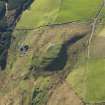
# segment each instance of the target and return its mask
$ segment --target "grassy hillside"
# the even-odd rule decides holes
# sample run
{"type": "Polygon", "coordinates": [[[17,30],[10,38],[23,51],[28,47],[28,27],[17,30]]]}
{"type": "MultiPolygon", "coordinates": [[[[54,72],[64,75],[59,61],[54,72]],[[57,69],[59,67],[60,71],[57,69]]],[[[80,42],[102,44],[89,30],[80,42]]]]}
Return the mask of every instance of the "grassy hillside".
{"type": "Polygon", "coordinates": [[[20,21],[19,20],[18,27],[20,28],[22,27],[31,28],[45,24],[53,23],[56,19],[58,14],[61,2],[61,0],[52,0],[54,1],[50,0],[35,0],[30,8],[25,12],[23,14],[20,21]]]}
{"type": "MultiPolygon", "coordinates": [[[[105,61],[103,57],[104,53],[104,41],[103,42],[99,41],[99,43],[95,38],[94,44],[92,43],[91,53],[92,53],[90,60],[85,59],[85,54],[83,55],[86,47],[88,36],[91,32],[91,28],[89,24],[90,20],[94,18],[101,5],[101,0],[43,0],[35,0],[30,7],[25,11],[24,11],[16,25],[16,29],[24,29],[22,30],[13,30],[11,44],[10,48],[8,52],[8,58],[6,70],[0,74],[0,105],[4,105],[12,103],[11,105],[23,105],[42,105],[46,104],[49,98],[58,85],[63,81],[65,74],[67,77],[67,81],[73,89],[69,88],[69,85],[68,85],[66,93],[70,93],[71,98],[73,92],[73,98],[74,105],[75,105],[75,96],[78,101],[82,105],[79,96],[86,102],[98,102],[105,101],[105,97],[104,93],[105,91],[105,87],[104,83],[105,75],[104,71],[105,71],[104,65],[105,61]],[[72,21],[76,21],[80,20],[79,22],[63,24],[59,25],[47,26],[32,30],[29,29],[48,24],[63,23],[72,21]],[[26,54],[21,53],[19,48],[28,44],[29,48],[26,54]],[[102,49],[99,47],[103,45],[102,49]],[[78,96],[74,93],[77,92],[78,96]],[[101,44],[96,46],[101,42],[101,44]]],[[[16,0],[8,2],[13,5],[13,9],[19,7],[17,6],[26,1],[27,0],[20,0],[14,6],[16,0]]],[[[104,34],[104,30],[97,36],[103,38],[104,34]]],[[[53,102],[55,97],[57,99],[54,94],[54,98],[51,99],[51,102],[53,102]]],[[[103,13],[100,15],[104,17],[103,13]]],[[[65,102],[62,99],[61,102],[65,102]]],[[[59,93],[62,91],[61,88],[59,93]]],[[[102,12],[104,13],[104,8],[102,12]]]]}
{"type": "Polygon", "coordinates": [[[103,59],[93,59],[89,61],[88,60],[87,64],[85,64],[81,66],[74,70],[74,72],[72,72],[69,76],[67,80],[68,80],[70,84],[74,87],[75,90],[76,88],[76,91],[85,101],[86,102],[88,103],[89,102],[91,103],[92,101],[92,103],[97,102],[104,102],[105,97],[104,93],[105,89],[104,81],[103,81],[105,78],[105,64],[104,66],[105,60],[103,59]]]}
{"type": "MultiPolygon", "coordinates": [[[[13,33],[13,36],[16,37],[15,41],[13,41],[11,47],[9,51],[8,58],[8,63],[5,73],[4,71],[2,75],[0,78],[1,82],[0,83],[4,85],[0,85],[0,96],[3,98],[0,98],[0,104],[4,105],[7,101],[9,96],[13,99],[11,100],[15,100],[16,99],[12,97],[19,97],[19,95],[21,96],[21,94],[25,94],[25,97],[23,98],[27,100],[26,101],[24,100],[23,105],[29,105],[29,102],[33,102],[32,103],[31,105],[43,105],[43,101],[44,102],[48,101],[50,93],[50,90],[51,92],[54,86],[55,88],[57,82],[59,81],[59,71],[57,74],[56,72],[60,70],[62,68],[61,72],[65,66],[67,61],[64,57],[66,57],[66,54],[69,47],[67,44],[68,48],[62,47],[63,45],[66,41],[74,36],[78,36],[80,32],[84,33],[87,35],[90,30],[89,26],[84,24],[69,24],[65,24],[65,25],[50,27],[46,27],[36,30],[35,30],[30,33],[26,35],[22,35],[15,33],[13,33]],[[19,50],[19,46],[21,46],[22,45],[29,45],[29,49],[27,53],[25,54],[21,54],[21,52],[19,50]],[[53,62],[55,58],[57,60],[54,64],[58,66],[52,66],[54,71],[51,70],[52,68],[50,68],[46,70],[43,69],[46,65],[51,64],[52,60],[53,62]],[[35,69],[31,69],[32,65],[34,68],[35,69]],[[65,36],[61,36],[64,34],[65,32],[65,36]],[[15,94],[12,93],[16,92],[15,93],[15,94]],[[58,57],[60,56],[61,58],[58,57]],[[63,58],[63,63],[62,61],[63,58]],[[44,98],[42,97],[45,96],[44,98]],[[72,33],[71,31],[72,29],[72,33]],[[8,82],[7,80],[8,78],[8,82]]],[[[17,100],[20,102],[21,101],[21,97],[17,100]]],[[[15,101],[14,104],[15,105],[15,101]]]]}
{"type": "Polygon", "coordinates": [[[58,17],[56,21],[58,22],[73,21],[78,20],[82,21],[86,21],[92,19],[96,14],[96,13],[100,6],[101,2],[101,0],[93,0],[91,3],[91,0],[73,0],[75,1],[71,0],[66,0],[64,1],[62,0],[62,3],[60,11],[58,14],[58,17]]]}
{"type": "Polygon", "coordinates": [[[80,20],[81,21],[86,21],[92,19],[96,14],[96,13],[100,7],[101,3],[102,3],[101,0],[93,0],[92,2],[88,0],[58,0],[35,0],[31,7],[25,12],[23,14],[20,21],[19,20],[18,26],[19,28],[23,27],[30,28],[35,27],[46,24],[60,23],[64,22],[80,20]]]}
{"type": "Polygon", "coordinates": [[[83,98],[86,101],[84,102],[91,103],[97,103],[104,102],[105,100],[105,94],[104,96],[105,88],[104,82],[105,76],[105,61],[104,56],[105,58],[104,52],[105,52],[104,48],[105,50],[105,45],[104,40],[105,36],[104,27],[97,35],[94,39],[91,45],[91,57],[87,60],[85,56],[84,60],[80,60],[78,65],[75,68],[72,73],[71,72],[67,79],[68,83],[70,83],[73,87],[79,96],[83,98]]]}

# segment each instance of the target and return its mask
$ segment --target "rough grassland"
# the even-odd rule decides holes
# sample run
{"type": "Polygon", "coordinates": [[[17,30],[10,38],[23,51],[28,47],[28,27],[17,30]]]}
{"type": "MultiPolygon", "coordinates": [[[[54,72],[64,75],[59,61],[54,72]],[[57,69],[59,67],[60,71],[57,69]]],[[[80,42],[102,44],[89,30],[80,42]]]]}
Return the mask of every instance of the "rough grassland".
{"type": "MultiPolygon", "coordinates": [[[[48,88],[50,87],[49,85],[56,82],[58,80],[57,79],[53,77],[53,79],[48,77],[47,74],[52,72],[48,71],[44,71],[40,72],[40,69],[38,69],[38,73],[40,74],[34,74],[35,69],[33,72],[30,69],[30,67],[31,65],[36,67],[36,66],[41,68],[47,65],[57,57],[59,52],[60,52],[62,44],[74,36],[77,36],[83,33],[85,33],[87,34],[90,30],[89,26],[85,24],[77,23],[72,24],[68,23],[69,24],[66,24],[58,26],[41,28],[42,29],[31,31],[33,32],[29,34],[25,36],[25,35],[17,33],[13,33],[13,36],[16,37],[15,41],[13,41],[10,49],[9,50],[8,62],[6,71],[1,74],[0,77],[0,105],[4,105],[10,103],[6,100],[9,100],[11,103],[11,98],[14,102],[13,101],[13,105],[21,105],[19,104],[15,104],[20,102],[22,98],[18,96],[22,96],[25,94],[24,100],[24,104],[22,105],[43,105],[43,101],[44,103],[47,101],[48,97],[48,88]],[[21,46],[22,45],[29,45],[29,49],[27,53],[24,56],[19,50],[19,46],[21,46]],[[31,102],[34,104],[29,104],[30,100],[31,102]],[[15,101],[15,97],[17,97],[16,100],[18,101],[15,101]],[[65,37],[63,37],[63,36],[65,32],[65,37]],[[32,97],[32,101],[31,101],[31,97],[32,97]],[[10,99],[7,98],[11,97],[10,98],[10,99]],[[40,79],[41,77],[41,81],[40,79]]],[[[59,78],[59,77],[60,76],[56,77],[59,78]]]]}
{"type": "MultiPolygon", "coordinates": [[[[51,29],[52,30],[48,31],[47,28],[45,33],[43,33],[43,29],[37,33],[36,31],[27,32],[23,31],[19,32],[14,31],[13,35],[17,38],[16,39],[13,44],[12,42],[11,48],[9,52],[8,62],[7,69],[6,73],[8,74],[5,80],[3,81],[9,80],[2,86],[1,84],[0,88],[2,92],[1,91],[1,96],[6,94],[7,92],[7,99],[9,96],[9,91],[8,93],[9,89],[12,95],[16,88],[18,90],[27,91],[26,97],[27,96],[28,100],[30,100],[30,97],[28,97],[32,93],[32,89],[39,84],[40,85],[38,80],[38,82],[36,86],[35,84],[37,83],[36,82],[33,77],[31,77],[28,73],[30,65],[34,64],[38,66],[41,65],[44,58],[54,57],[57,56],[57,55],[60,50],[60,48],[59,43],[61,46],[63,42],[62,38],[63,39],[62,35],[67,34],[64,36],[69,35],[75,35],[71,33],[74,31],[67,26],[65,29],[68,33],[63,32],[62,28],[55,31],[51,29]],[[30,51],[24,56],[23,57],[19,54],[18,47],[27,43],[30,47],[30,51]],[[30,78],[27,80],[23,80],[24,78],[27,74],[28,74],[30,78]],[[49,48],[53,48],[53,49],[48,52],[49,48]],[[31,86],[31,90],[29,90],[29,86],[31,86]],[[10,89],[10,88],[14,89],[14,91],[10,89]],[[51,37],[54,36],[53,38],[51,37]]],[[[47,24],[61,23],[64,22],[79,20],[82,21],[86,21],[92,19],[96,14],[100,6],[101,2],[101,0],[35,0],[29,9],[24,12],[19,22],[18,23],[16,28],[31,28],[47,24]]],[[[104,78],[105,80],[105,69],[104,65],[105,61],[104,59],[92,59],[91,61],[85,62],[78,67],[74,69],[68,77],[67,80],[73,87],[78,94],[87,102],[95,102],[104,101],[105,97],[104,93],[105,91],[104,78]]],[[[46,91],[43,90],[45,89],[41,89],[42,93],[40,93],[40,88],[38,91],[38,96],[37,94],[38,100],[34,95],[33,98],[34,102],[36,105],[37,99],[40,104],[40,102],[44,95],[45,97],[46,91]]],[[[48,82],[45,77],[42,78],[40,83],[46,83],[43,85],[47,86],[46,81],[48,82]]],[[[16,92],[16,96],[19,96],[17,90],[16,92]]],[[[0,101],[5,103],[4,100],[6,98],[3,98],[3,101],[0,101]]],[[[47,61],[44,63],[48,63],[51,61],[47,61]]],[[[75,31],[80,28],[77,27],[75,31]]],[[[41,87],[43,86],[39,86],[37,87],[41,87]]],[[[24,105],[28,105],[28,103],[24,105]]]]}
{"type": "Polygon", "coordinates": [[[105,47],[105,42],[104,38],[105,34],[105,30],[103,27],[102,31],[99,32],[93,41],[93,42],[91,46],[91,58],[89,60],[83,59],[85,60],[79,60],[79,64],[81,61],[83,62],[76,67],[75,68],[68,77],[67,80],[73,87],[75,90],[79,95],[80,96],[87,102],[104,102],[105,100],[105,93],[104,95],[105,89],[104,81],[105,77],[105,58],[104,60],[105,54],[104,55],[105,49],[104,51],[105,47]]]}

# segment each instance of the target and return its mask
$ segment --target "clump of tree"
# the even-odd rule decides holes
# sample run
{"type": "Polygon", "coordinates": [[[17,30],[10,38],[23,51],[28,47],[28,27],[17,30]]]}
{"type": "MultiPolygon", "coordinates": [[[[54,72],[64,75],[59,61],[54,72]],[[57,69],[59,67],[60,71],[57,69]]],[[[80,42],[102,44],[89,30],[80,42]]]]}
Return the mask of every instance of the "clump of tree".
{"type": "Polygon", "coordinates": [[[2,19],[5,15],[6,8],[5,7],[5,2],[2,0],[0,2],[0,19],[2,19]]]}

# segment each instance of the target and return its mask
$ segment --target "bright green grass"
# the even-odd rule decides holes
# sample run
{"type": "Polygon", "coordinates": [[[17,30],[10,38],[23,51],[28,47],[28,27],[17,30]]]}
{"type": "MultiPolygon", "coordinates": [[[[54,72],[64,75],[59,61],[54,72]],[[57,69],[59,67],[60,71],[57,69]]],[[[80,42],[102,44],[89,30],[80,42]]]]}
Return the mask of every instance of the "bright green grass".
{"type": "Polygon", "coordinates": [[[20,22],[18,24],[19,27],[32,27],[39,26],[44,24],[48,24],[52,22],[52,24],[55,20],[57,16],[59,9],[60,4],[60,0],[35,0],[29,10],[27,10],[24,12],[22,17],[21,18],[20,22]]]}
{"type": "Polygon", "coordinates": [[[99,8],[102,1],[103,0],[91,0],[93,1],[89,0],[63,0],[63,1],[60,12],[59,11],[59,16],[57,20],[57,22],[61,22],[64,21],[62,22],[68,21],[81,20],[81,21],[90,19],[95,16],[96,13],[99,8]]]}
{"type": "Polygon", "coordinates": [[[30,9],[25,11],[22,16],[20,21],[17,26],[20,28],[22,27],[31,28],[37,26],[48,24],[54,23],[58,23],[70,21],[81,20],[81,21],[88,20],[94,17],[99,8],[101,4],[101,0],[91,0],[93,1],[89,0],[52,0],[54,1],[50,0],[35,0],[31,6],[30,9]]]}
{"type": "Polygon", "coordinates": [[[78,94],[83,97],[83,99],[87,102],[101,102],[105,101],[105,80],[104,82],[105,78],[105,59],[92,59],[88,61],[88,63],[82,65],[76,69],[68,76],[67,80],[73,87],[78,94]]]}

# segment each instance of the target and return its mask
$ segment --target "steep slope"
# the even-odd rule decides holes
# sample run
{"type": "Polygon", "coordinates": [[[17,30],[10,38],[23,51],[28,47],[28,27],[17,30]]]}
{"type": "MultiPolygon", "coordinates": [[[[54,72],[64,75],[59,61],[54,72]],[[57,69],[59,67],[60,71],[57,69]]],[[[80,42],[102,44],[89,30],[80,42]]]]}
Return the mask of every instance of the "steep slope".
{"type": "MultiPolygon", "coordinates": [[[[103,44],[99,44],[102,40],[98,41],[98,36],[95,37],[91,44],[91,59],[86,60],[87,54],[88,41],[91,35],[92,29],[92,23],[97,13],[100,12],[99,17],[97,23],[97,29],[99,29],[95,35],[98,35],[98,32],[100,31],[104,22],[104,6],[101,11],[99,11],[103,3],[101,0],[93,0],[92,2],[89,0],[64,0],[66,1],[60,0],[37,0],[33,1],[27,0],[12,0],[14,1],[8,0],[8,14],[7,16],[4,14],[1,19],[2,22],[5,22],[1,26],[1,36],[5,36],[9,35],[9,40],[5,40],[8,42],[5,46],[7,47],[1,47],[1,60],[0,65],[2,66],[4,62],[3,60],[5,59],[5,67],[0,69],[4,69],[0,73],[0,105],[48,105],[61,105],[62,102],[65,105],[82,105],[86,102],[91,104],[104,101],[104,80],[103,82],[104,76],[104,72],[103,68],[104,64],[104,59],[100,59],[100,57],[104,57],[104,48],[103,44]],[[6,59],[2,54],[5,50],[7,48],[6,59]],[[100,50],[95,49],[99,45],[100,50]],[[88,69],[85,73],[85,67],[88,67],[88,69]],[[94,59],[99,56],[99,60],[96,60],[94,59]],[[28,48],[24,50],[25,46],[28,48]],[[97,79],[102,76],[103,78],[97,79]],[[78,70],[74,69],[77,67],[78,70]],[[71,87],[69,88],[69,83],[71,87]]],[[[5,10],[5,4],[4,7],[5,10]]],[[[101,36],[103,32],[100,35],[101,36]]]]}
{"type": "MultiPolygon", "coordinates": [[[[9,55],[8,61],[7,70],[4,74],[8,79],[8,83],[7,81],[3,76],[1,78],[5,79],[0,83],[5,85],[2,86],[2,84],[0,90],[2,90],[1,93],[2,97],[4,94],[4,97],[0,99],[1,104],[5,104],[3,103],[7,102],[5,97],[10,97],[9,93],[10,95],[13,91],[17,91],[14,89],[20,89],[20,92],[21,94],[21,91],[26,91],[27,95],[28,93],[27,97],[30,98],[30,94],[32,94],[33,89],[29,90],[29,86],[33,86],[30,88],[34,88],[35,85],[35,92],[36,90],[37,84],[39,90],[41,88],[42,93],[40,93],[42,95],[47,95],[46,97],[51,94],[49,93],[56,85],[54,84],[58,83],[64,79],[66,75],[61,75],[63,74],[70,71],[67,71],[67,69],[64,69],[67,61],[68,60],[64,59],[64,62],[57,60],[58,59],[62,59],[66,57],[67,56],[67,59],[71,59],[72,54],[78,49],[78,50],[81,49],[80,52],[83,48],[81,47],[83,42],[78,45],[77,43],[77,48],[75,49],[74,47],[71,51],[70,49],[71,53],[70,55],[66,55],[70,45],[71,47],[76,42],[81,39],[88,35],[91,29],[89,25],[87,23],[87,25],[79,23],[73,23],[75,24],[67,23],[69,24],[51,26],[42,28],[43,29],[33,31],[33,32],[25,37],[25,39],[22,39],[18,41],[18,43],[16,43],[16,41],[13,43],[12,43],[9,55]],[[19,45],[25,45],[27,44],[28,45],[30,49],[29,50],[26,54],[21,54],[19,50],[15,47],[19,45]],[[56,65],[55,68],[49,68],[49,66],[46,68],[47,65],[52,65],[53,60],[54,60],[56,65]],[[44,78],[41,80],[42,82],[44,86],[40,86],[40,82],[40,78],[44,78]],[[46,91],[46,87],[47,88],[51,89],[48,91],[49,90],[46,91]],[[29,85],[31,81],[32,83],[33,84],[29,85]],[[65,36],[63,37],[62,35],[64,34],[65,36]],[[62,80],[60,80],[60,76],[62,79],[62,80]],[[46,92],[48,93],[44,93],[42,92],[46,92]],[[56,82],[55,83],[54,81],[56,80],[56,82]],[[31,92],[31,93],[28,92],[32,91],[31,92]],[[47,80],[45,79],[48,78],[47,80]],[[43,83],[44,82],[45,80],[45,83],[43,83]],[[47,86],[46,84],[47,81],[47,86]],[[15,59],[15,63],[14,61],[15,59]],[[57,72],[58,70],[58,74],[57,72]],[[38,83],[37,82],[38,81],[39,81],[38,83]]],[[[38,100],[39,100],[38,103],[43,102],[43,99],[39,99],[43,96],[37,96],[38,100]]],[[[75,58],[73,58],[71,63],[75,62],[75,58]]],[[[19,93],[19,92],[16,92],[17,98],[19,93]]],[[[15,96],[11,95],[13,101],[14,99],[13,97],[15,96]]],[[[35,104],[37,102],[36,101],[33,103],[35,104]]],[[[68,66],[72,67],[71,65],[68,66]]],[[[33,99],[36,100],[36,96],[35,99],[33,99]]],[[[12,103],[15,104],[15,102],[12,103]]],[[[27,105],[29,104],[28,102],[27,105]]]]}

